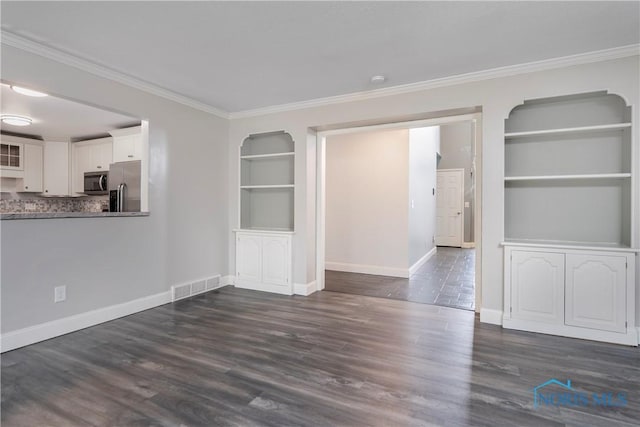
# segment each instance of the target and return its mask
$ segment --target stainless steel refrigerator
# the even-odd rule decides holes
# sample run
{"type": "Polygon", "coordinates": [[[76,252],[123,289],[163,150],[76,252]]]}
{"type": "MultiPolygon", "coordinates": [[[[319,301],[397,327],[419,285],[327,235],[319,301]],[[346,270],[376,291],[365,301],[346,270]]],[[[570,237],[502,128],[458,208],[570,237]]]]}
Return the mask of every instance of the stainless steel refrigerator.
{"type": "Polygon", "coordinates": [[[110,164],[108,180],[110,212],[140,212],[141,202],[141,161],[133,161],[119,162],[110,164]]]}

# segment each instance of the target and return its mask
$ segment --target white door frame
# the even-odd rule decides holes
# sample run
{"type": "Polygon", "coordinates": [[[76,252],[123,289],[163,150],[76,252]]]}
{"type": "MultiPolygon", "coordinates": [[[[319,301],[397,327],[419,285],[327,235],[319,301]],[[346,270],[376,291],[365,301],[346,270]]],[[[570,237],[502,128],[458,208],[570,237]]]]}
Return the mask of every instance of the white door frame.
{"type": "Polygon", "coordinates": [[[482,280],[481,272],[482,250],[482,138],[482,113],[477,113],[468,114],[430,119],[398,122],[367,126],[346,128],[323,131],[319,131],[316,135],[316,148],[317,152],[316,161],[316,280],[317,290],[324,290],[325,280],[325,254],[326,206],[326,138],[330,136],[390,129],[401,129],[435,126],[464,122],[473,122],[475,130],[475,137],[473,142],[475,146],[474,169],[474,237],[476,255],[475,264],[475,278],[476,312],[480,311],[482,304],[482,280]]]}
{"type": "MultiPolygon", "coordinates": [[[[465,181],[465,168],[451,168],[449,169],[437,169],[436,171],[437,173],[442,172],[460,172],[462,178],[461,183],[462,187],[460,192],[461,204],[460,203],[461,208],[460,217],[461,215],[460,245],[461,249],[464,245],[464,230],[465,224],[464,203],[465,181]]],[[[438,201],[436,196],[436,210],[438,201]]],[[[436,182],[436,189],[437,187],[437,180],[436,182]]],[[[436,231],[437,229],[437,223],[436,225],[436,231]]],[[[436,240],[436,246],[437,244],[437,238],[436,240]]]]}

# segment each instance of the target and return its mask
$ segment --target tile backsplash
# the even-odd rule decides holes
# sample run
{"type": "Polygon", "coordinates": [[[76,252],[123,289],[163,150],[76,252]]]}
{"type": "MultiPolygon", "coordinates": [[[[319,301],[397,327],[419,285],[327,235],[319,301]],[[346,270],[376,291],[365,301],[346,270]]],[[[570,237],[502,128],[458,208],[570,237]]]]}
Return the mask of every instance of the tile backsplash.
{"type": "Polygon", "coordinates": [[[101,212],[109,209],[108,200],[106,197],[61,198],[26,197],[15,193],[8,193],[2,192],[0,199],[0,213],[43,213],[66,212],[101,212]]]}

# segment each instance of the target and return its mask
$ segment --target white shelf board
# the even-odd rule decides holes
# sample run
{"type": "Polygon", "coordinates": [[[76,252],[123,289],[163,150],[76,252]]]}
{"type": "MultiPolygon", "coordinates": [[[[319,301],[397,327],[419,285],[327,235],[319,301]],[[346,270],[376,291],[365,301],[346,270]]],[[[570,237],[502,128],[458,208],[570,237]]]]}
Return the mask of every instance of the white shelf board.
{"type": "Polygon", "coordinates": [[[296,154],[293,152],[283,152],[281,153],[262,154],[258,155],[246,155],[239,157],[243,160],[250,160],[267,159],[271,158],[288,157],[293,156],[296,154]]]}
{"type": "Polygon", "coordinates": [[[553,180],[583,179],[613,179],[630,178],[632,174],[628,173],[612,173],[610,174],[589,174],[567,175],[550,175],[528,176],[510,176],[504,177],[505,181],[530,181],[553,180]]]}
{"type": "Polygon", "coordinates": [[[620,130],[631,127],[631,123],[619,123],[617,124],[599,125],[567,128],[549,129],[532,131],[516,132],[505,133],[505,139],[523,138],[526,137],[562,134],[591,132],[613,130],[620,130]]]}
{"type": "Polygon", "coordinates": [[[295,231],[291,229],[281,228],[240,228],[231,230],[234,232],[246,232],[268,234],[295,234],[295,231]]]}
{"type": "Polygon", "coordinates": [[[553,240],[518,239],[505,239],[500,246],[530,247],[545,248],[574,249],[579,249],[603,251],[626,252],[640,252],[640,248],[631,248],[628,246],[618,243],[596,242],[557,241],[553,240]]]}
{"type": "Polygon", "coordinates": [[[285,185],[252,185],[242,186],[239,188],[244,189],[277,189],[294,188],[294,184],[289,184],[285,185]]]}

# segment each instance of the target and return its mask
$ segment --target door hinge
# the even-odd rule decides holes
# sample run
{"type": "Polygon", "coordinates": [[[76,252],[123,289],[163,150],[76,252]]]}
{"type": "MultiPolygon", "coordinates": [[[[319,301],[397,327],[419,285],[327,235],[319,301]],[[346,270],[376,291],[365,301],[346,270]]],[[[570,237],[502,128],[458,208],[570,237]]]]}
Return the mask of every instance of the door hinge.
{"type": "Polygon", "coordinates": [[[512,307],[510,307],[510,314],[512,314],[512,307]]]}

